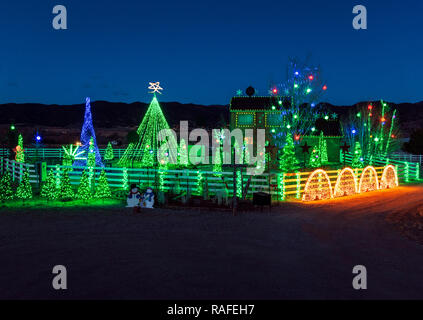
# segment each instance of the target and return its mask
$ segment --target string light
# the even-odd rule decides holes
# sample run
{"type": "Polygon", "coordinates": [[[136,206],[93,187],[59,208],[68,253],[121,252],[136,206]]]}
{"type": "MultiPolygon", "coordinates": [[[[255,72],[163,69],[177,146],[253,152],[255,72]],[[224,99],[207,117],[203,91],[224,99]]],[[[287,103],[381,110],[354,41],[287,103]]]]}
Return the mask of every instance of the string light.
{"type": "Polygon", "coordinates": [[[328,199],[334,198],[333,197],[332,189],[330,179],[327,173],[322,169],[318,169],[312,172],[307,180],[304,190],[302,201],[310,201],[328,199]]]}
{"type": "Polygon", "coordinates": [[[377,173],[374,167],[370,166],[364,168],[363,172],[362,172],[359,184],[359,193],[371,191],[380,189],[379,188],[379,186],[377,173]]]}
{"type": "Polygon", "coordinates": [[[335,185],[334,192],[334,197],[347,196],[352,195],[357,193],[357,180],[354,172],[351,168],[347,167],[341,171],[339,172],[337,180],[335,185]]]}

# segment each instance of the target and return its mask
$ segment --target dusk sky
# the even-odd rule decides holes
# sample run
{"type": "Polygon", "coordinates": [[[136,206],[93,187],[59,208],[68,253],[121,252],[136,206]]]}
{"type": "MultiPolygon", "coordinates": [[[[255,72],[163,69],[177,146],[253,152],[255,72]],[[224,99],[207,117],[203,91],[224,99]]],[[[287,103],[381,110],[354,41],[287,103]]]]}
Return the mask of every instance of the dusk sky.
{"type": "Polygon", "coordinates": [[[93,101],[100,100],[129,102],[150,100],[147,88],[149,81],[160,81],[164,89],[161,101],[174,101],[204,104],[227,104],[238,89],[244,89],[250,85],[258,89],[259,94],[267,95],[269,81],[283,82],[289,56],[303,58],[311,54],[313,63],[321,66],[329,90],[321,100],[340,105],[346,105],[361,101],[380,99],[395,102],[422,102],[423,52],[422,25],[423,5],[422,0],[382,1],[347,0],[259,1],[208,1],[200,0],[181,1],[89,0],[85,1],[5,0],[0,3],[0,103],[18,102],[34,102],[50,104],[81,104],[88,95],[93,101]],[[352,7],[358,4],[366,5],[368,12],[368,30],[354,30],[352,26],[352,7]],[[52,8],[58,4],[66,5],[68,17],[68,30],[54,30],[52,26],[52,8]]]}

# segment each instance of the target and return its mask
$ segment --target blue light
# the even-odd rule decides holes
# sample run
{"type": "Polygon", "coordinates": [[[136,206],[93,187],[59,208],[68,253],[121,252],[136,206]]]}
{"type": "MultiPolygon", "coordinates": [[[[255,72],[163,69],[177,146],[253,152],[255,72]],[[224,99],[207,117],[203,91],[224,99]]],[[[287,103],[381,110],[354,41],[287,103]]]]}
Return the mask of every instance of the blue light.
{"type": "Polygon", "coordinates": [[[295,75],[298,76],[299,74],[298,70],[297,72],[296,70],[295,75]]]}
{"type": "Polygon", "coordinates": [[[313,103],[312,102],[311,107],[315,107],[315,103],[313,103]]]}
{"type": "Polygon", "coordinates": [[[352,131],[352,134],[356,134],[356,130],[354,128],[352,131]]]}
{"type": "Polygon", "coordinates": [[[41,136],[37,135],[36,138],[37,141],[41,141],[41,136]]]}

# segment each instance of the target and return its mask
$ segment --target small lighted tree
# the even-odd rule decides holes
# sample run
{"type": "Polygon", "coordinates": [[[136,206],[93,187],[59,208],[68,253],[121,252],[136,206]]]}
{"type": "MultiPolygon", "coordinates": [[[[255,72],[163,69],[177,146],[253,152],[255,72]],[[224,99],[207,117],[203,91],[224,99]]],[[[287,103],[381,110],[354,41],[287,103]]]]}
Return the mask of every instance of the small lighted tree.
{"type": "Polygon", "coordinates": [[[5,172],[0,181],[0,199],[2,202],[6,200],[12,200],[13,198],[13,192],[11,184],[12,180],[10,175],[9,172],[5,172]]]}
{"type": "Polygon", "coordinates": [[[110,188],[105,171],[103,169],[100,174],[98,182],[96,187],[95,198],[102,199],[110,198],[112,196],[110,188]]]}
{"type": "Polygon", "coordinates": [[[25,170],[21,181],[17,189],[16,193],[16,197],[23,200],[24,201],[30,199],[32,199],[33,196],[32,191],[32,187],[29,180],[29,171],[27,170],[25,170]]]}
{"type": "Polygon", "coordinates": [[[327,143],[324,137],[323,131],[321,131],[319,138],[319,149],[320,153],[319,155],[321,159],[321,163],[323,164],[328,162],[328,161],[327,143]]]}
{"type": "Polygon", "coordinates": [[[181,139],[179,149],[179,166],[183,167],[187,167],[189,163],[188,160],[188,149],[186,143],[184,139],[181,139]]]}
{"type": "Polygon", "coordinates": [[[76,161],[81,161],[85,160],[84,156],[82,155],[86,152],[77,146],[69,145],[68,147],[62,146],[62,148],[64,152],[62,163],[65,166],[72,166],[75,160],[76,161]]]}
{"type": "Polygon", "coordinates": [[[284,173],[293,172],[298,168],[299,163],[295,153],[295,148],[293,140],[291,133],[288,132],[286,136],[286,142],[284,147],[283,148],[283,154],[280,160],[280,168],[284,173]]]}
{"type": "Polygon", "coordinates": [[[48,201],[57,199],[59,196],[59,191],[56,186],[56,178],[54,173],[52,169],[50,169],[49,174],[48,172],[47,178],[43,185],[41,189],[41,194],[40,192],[41,197],[46,199],[48,201]]]}
{"type": "Polygon", "coordinates": [[[86,170],[85,169],[82,173],[79,186],[78,188],[77,197],[78,199],[86,201],[92,199],[92,193],[89,181],[89,178],[86,172],[86,170]]]}
{"type": "Polygon", "coordinates": [[[320,153],[318,149],[319,148],[313,148],[312,153],[311,151],[309,162],[309,166],[313,168],[316,168],[321,166],[321,162],[320,153]]]}
{"type": "Polygon", "coordinates": [[[109,161],[109,162],[113,160],[114,158],[114,154],[112,145],[109,141],[105,151],[104,160],[109,161]]]}
{"type": "Polygon", "coordinates": [[[60,190],[60,198],[63,199],[73,199],[73,198],[75,195],[71,185],[70,176],[69,178],[68,170],[64,170],[64,171],[61,177],[60,190]]]}
{"type": "Polygon", "coordinates": [[[18,139],[18,145],[15,150],[16,150],[16,155],[15,159],[17,162],[24,163],[25,161],[25,157],[23,145],[23,138],[21,134],[19,134],[18,139]]]}
{"type": "Polygon", "coordinates": [[[353,168],[362,168],[363,166],[364,160],[362,156],[362,150],[360,144],[360,142],[356,141],[355,144],[353,154],[352,164],[351,164],[353,168]]]}

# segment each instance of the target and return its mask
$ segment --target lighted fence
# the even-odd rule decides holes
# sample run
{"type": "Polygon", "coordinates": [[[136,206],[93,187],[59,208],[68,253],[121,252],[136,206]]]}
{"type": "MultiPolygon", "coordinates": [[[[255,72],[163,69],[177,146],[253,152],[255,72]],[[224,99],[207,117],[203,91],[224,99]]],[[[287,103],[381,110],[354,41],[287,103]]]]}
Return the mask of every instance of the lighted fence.
{"type": "MultiPolygon", "coordinates": [[[[347,168],[336,170],[328,170],[318,169],[312,172],[280,173],[272,173],[250,176],[238,171],[235,178],[235,191],[238,197],[251,197],[254,192],[261,191],[269,192],[275,200],[297,199],[307,201],[322,199],[326,199],[377,190],[396,187],[401,179],[405,181],[404,170],[402,172],[402,178],[394,165],[360,168],[347,168]]],[[[193,195],[212,196],[220,192],[231,198],[234,188],[234,181],[233,172],[217,172],[198,170],[171,170],[149,169],[105,168],[110,187],[122,190],[133,182],[142,187],[152,186],[156,190],[178,194],[188,192],[193,195]]],[[[11,173],[13,180],[21,180],[24,170],[29,169],[31,183],[39,183],[39,178],[34,165],[17,163],[17,162],[1,158],[1,165],[2,171],[6,170],[11,173]]],[[[47,166],[47,170],[52,170],[59,178],[65,169],[73,168],[69,173],[71,184],[78,186],[84,167],[68,167],[60,165],[47,166]]],[[[92,175],[97,184],[102,168],[93,168],[92,175]]]]}
{"type": "MultiPolygon", "coordinates": [[[[367,160],[366,162],[376,166],[385,166],[391,164],[395,166],[400,182],[409,182],[416,181],[420,180],[420,164],[417,162],[410,162],[398,160],[393,159],[388,157],[385,158],[374,156],[371,161],[367,160]]],[[[346,156],[346,163],[351,164],[353,156],[349,152],[346,156]]]]}
{"type": "MultiPolygon", "coordinates": [[[[65,153],[63,149],[64,148],[25,148],[25,157],[30,158],[46,159],[51,158],[58,159],[62,159],[65,153]]],[[[121,158],[124,153],[126,149],[117,148],[113,149],[114,157],[117,159],[121,158]]],[[[9,149],[0,148],[0,156],[5,157],[9,156],[9,149]]],[[[99,149],[101,156],[104,156],[106,149],[99,149]]],[[[135,150],[134,153],[139,153],[136,155],[142,155],[142,151],[135,150]]]]}

